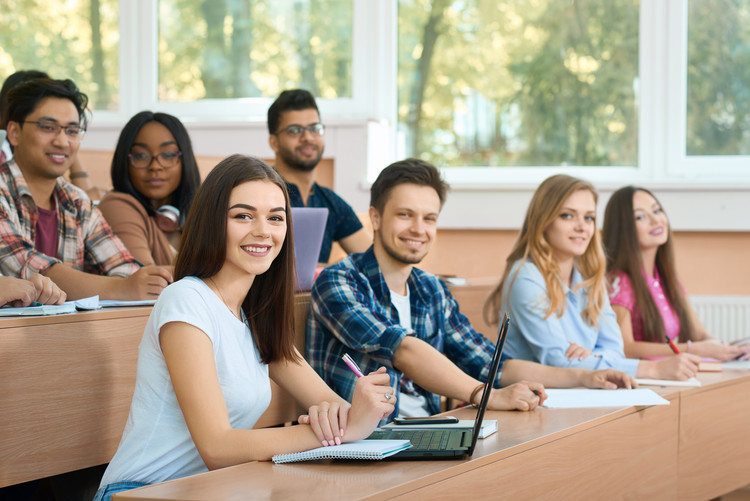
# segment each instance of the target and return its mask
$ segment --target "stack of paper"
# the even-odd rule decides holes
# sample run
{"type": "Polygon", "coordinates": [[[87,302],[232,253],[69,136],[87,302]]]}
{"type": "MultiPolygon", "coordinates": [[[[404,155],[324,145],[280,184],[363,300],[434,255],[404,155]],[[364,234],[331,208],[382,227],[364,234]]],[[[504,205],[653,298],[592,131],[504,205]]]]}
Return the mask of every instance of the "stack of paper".
{"type": "Polygon", "coordinates": [[[542,406],[550,408],[574,408],[597,407],[618,407],[664,405],[669,405],[669,401],[663,398],[650,389],[621,389],[611,390],[589,389],[545,389],[548,397],[542,406]]]}

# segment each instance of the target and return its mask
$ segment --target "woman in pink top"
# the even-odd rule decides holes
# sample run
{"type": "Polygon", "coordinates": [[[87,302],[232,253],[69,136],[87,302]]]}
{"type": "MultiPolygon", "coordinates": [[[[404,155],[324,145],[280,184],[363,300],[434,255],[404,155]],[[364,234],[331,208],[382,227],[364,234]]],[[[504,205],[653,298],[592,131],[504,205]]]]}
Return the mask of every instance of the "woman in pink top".
{"type": "Polygon", "coordinates": [[[673,351],[665,339],[672,339],[680,351],[721,360],[730,360],[747,354],[748,348],[726,345],[711,337],[699,320],[688,300],[676,273],[673,245],[668,219],[658,200],[647,189],[631,186],[627,186],[616,191],[609,200],[605,212],[603,228],[603,241],[606,253],[610,299],[623,336],[626,357],[638,358],[673,355],[673,351]]]}

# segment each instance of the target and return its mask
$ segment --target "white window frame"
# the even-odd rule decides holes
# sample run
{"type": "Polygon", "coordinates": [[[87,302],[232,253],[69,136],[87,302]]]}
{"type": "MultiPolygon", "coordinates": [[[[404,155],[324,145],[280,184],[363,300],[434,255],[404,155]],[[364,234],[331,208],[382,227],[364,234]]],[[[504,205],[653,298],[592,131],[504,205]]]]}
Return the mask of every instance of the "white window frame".
{"type": "MultiPolygon", "coordinates": [[[[610,192],[625,184],[641,184],[655,191],[668,210],[674,228],[682,230],[750,231],[750,169],[750,157],[687,157],[686,152],[686,16],[688,0],[641,0],[639,43],[639,134],[638,167],[570,167],[563,171],[590,180],[601,191],[600,213],[610,192]]],[[[335,171],[335,186],[359,212],[367,211],[369,185],[384,166],[396,159],[397,85],[397,0],[354,0],[353,81],[352,99],[318,100],[323,119],[329,126],[326,152],[344,167],[335,171]]],[[[95,148],[112,149],[111,137],[134,113],[146,109],[174,114],[186,122],[198,154],[230,153],[250,149],[254,154],[267,155],[265,120],[271,97],[233,100],[207,100],[189,103],[158,102],[157,97],[157,29],[157,0],[120,0],[120,85],[120,109],[116,112],[97,111],[92,129],[101,128],[106,132],[98,142],[94,130],[89,144],[95,148]],[[245,130],[253,130],[255,141],[251,146],[235,147],[245,130]]],[[[519,229],[529,198],[540,181],[561,169],[542,167],[466,167],[441,169],[452,188],[439,225],[445,228],[519,229]]]]}

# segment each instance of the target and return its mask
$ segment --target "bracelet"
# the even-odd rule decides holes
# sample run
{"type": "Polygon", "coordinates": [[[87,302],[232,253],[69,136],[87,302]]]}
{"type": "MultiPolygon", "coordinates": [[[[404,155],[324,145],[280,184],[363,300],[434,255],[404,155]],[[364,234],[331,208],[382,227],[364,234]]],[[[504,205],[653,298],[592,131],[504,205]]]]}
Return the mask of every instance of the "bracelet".
{"type": "Polygon", "coordinates": [[[483,389],[485,385],[484,384],[480,384],[472,391],[470,397],[469,402],[472,406],[477,407],[477,404],[475,404],[475,398],[479,392],[483,389]]]}
{"type": "Polygon", "coordinates": [[[691,349],[691,344],[692,344],[691,340],[688,340],[687,343],[687,347],[686,352],[689,353],[690,353],[691,349]]]}
{"type": "Polygon", "coordinates": [[[71,180],[74,179],[81,178],[85,178],[89,177],[89,176],[88,172],[84,171],[80,172],[70,172],[69,176],[71,180]]]}

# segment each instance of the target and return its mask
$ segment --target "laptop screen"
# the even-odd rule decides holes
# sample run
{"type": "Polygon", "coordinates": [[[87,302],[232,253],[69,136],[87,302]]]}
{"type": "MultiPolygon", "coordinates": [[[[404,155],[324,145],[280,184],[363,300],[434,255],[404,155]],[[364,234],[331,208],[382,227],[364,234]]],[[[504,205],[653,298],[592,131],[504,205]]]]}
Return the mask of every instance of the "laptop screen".
{"type": "Polygon", "coordinates": [[[297,292],[311,290],[315,274],[328,216],[328,208],[321,208],[293,207],[292,212],[293,236],[297,278],[295,286],[297,292]]]}
{"type": "Polygon", "coordinates": [[[485,385],[480,403],[475,420],[471,445],[467,454],[472,455],[479,436],[482,422],[488,403],[490,395],[496,376],[499,366],[503,349],[509,326],[510,320],[507,311],[503,320],[499,326],[498,338],[485,385]]]}

